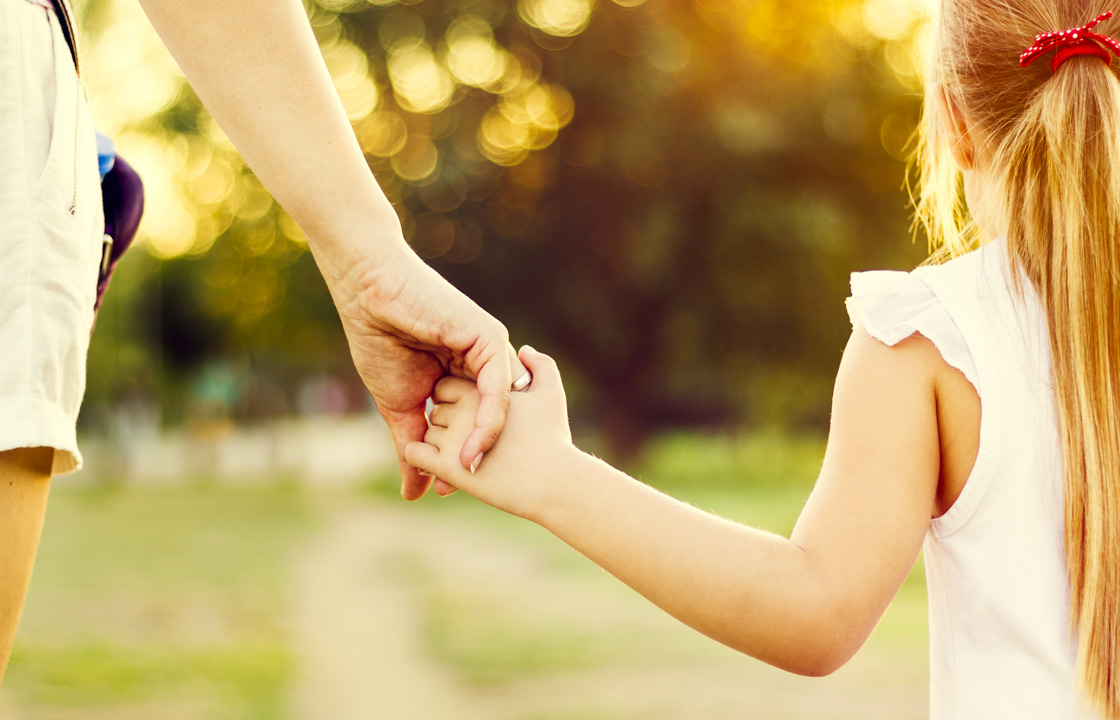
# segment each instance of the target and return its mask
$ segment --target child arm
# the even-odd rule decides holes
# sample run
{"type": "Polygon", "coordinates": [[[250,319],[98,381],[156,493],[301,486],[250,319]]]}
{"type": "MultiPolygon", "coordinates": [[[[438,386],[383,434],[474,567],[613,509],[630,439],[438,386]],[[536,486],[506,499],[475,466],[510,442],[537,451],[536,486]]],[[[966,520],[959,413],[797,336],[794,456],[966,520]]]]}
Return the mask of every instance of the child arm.
{"type": "Polygon", "coordinates": [[[477,401],[467,382],[446,380],[437,390],[438,405],[426,443],[409,446],[409,460],[494,506],[535,521],[675,617],[712,638],[776,666],[805,675],[824,675],[843,665],[865,641],[914,563],[932,513],[940,466],[936,408],[936,380],[943,362],[930,341],[915,335],[890,349],[857,329],[845,352],[834,395],[832,429],[820,478],[789,540],[719,518],[662,494],[572,447],[568,436],[562,388],[552,360],[532,350],[523,351],[521,359],[536,377],[528,393],[515,394],[505,434],[473,476],[454,463],[455,446],[477,401]]]}

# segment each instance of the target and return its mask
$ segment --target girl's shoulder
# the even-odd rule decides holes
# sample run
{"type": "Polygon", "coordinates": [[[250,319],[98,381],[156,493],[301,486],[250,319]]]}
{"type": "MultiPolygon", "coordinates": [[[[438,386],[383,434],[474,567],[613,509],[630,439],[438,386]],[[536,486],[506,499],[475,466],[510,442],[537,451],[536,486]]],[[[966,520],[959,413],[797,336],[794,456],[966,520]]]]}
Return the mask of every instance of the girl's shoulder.
{"type": "Polygon", "coordinates": [[[914,271],[874,271],[853,273],[851,277],[851,295],[845,302],[854,329],[862,329],[873,338],[892,347],[914,334],[919,334],[933,343],[946,363],[962,372],[974,386],[978,385],[977,371],[970,349],[952,314],[942,298],[946,293],[957,295],[969,294],[981,285],[975,281],[979,273],[980,253],[974,252],[941,265],[921,267],[914,271]]]}
{"type": "Polygon", "coordinates": [[[989,295],[993,280],[999,280],[1001,285],[1007,278],[1008,259],[1004,240],[994,240],[975,250],[944,262],[925,264],[911,271],[876,270],[852,273],[851,278],[852,297],[891,297],[926,300],[931,294],[945,298],[978,298],[989,295]]]}
{"type": "Polygon", "coordinates": [[[910,272],[878,271],[855,273],[851,279],[851,294],[846,303],[855,333],[866,332],[871,338],[893,348],[917,334],[929,342],[920,347],[933,362],[937,401],[938,432],[941,444],[942,466],[937,488],[936,517],[931,528],[937,536],[949,534],[966,522],[985,492],[989,477],[990,462],[980,463],[982,447],[989,458],[998,446],[991,437],[999,402],[987,405],[988,439],[984,442],[980,401],[992,379],[991,359],[983,342],[977,343],[980,318],[986,313],[992,288],[993,270],[1000,268],[999,247],[988,246],[941,264],[924,266],[910,272]]]}
{"type": "Polygon", "coordinates": [[[919,333],[933,342],[946,362],[964,373],[974,386],[979,387],[974,354],[981,351],[987,325],[993,317],[1001,321],[1011,317],[1014,310],[1010,265],[1005,241],[997,239],[973,251],[943,263],[924,265],[912,271],[875,271],[854,273],[851,277],[851,294],[846,303],[853,326],[860,326],[876,339],[892,346],[912,334],[919,333]]]}

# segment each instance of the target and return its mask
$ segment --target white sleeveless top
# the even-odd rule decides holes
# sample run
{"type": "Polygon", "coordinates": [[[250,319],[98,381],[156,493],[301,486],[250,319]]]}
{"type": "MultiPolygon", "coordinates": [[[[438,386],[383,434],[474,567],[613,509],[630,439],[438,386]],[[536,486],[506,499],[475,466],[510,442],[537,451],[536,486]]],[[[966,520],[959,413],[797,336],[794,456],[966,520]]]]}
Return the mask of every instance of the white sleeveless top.
{"type": "Polygon", "coordinates": [[[947,363],[961,371],[979,392],[982,410],[978,459],[959,498],[945,515],[932,521],[924,546],[930,611],[931,720],[1046,719],[1094,718],[1081,700],[1075,677],[1076,643],[1069,630],[1069,593],[1064,546],[1063,473],[1045,316],[1033,286],[1023,279],[1024,298],[1013,293],[1005,243],[996,242],[939,266],[922,267],[910,273],[881,271],[854,274],[847,306],[854,325],[890,346],[917,332],[933,342],[947,363]]]}

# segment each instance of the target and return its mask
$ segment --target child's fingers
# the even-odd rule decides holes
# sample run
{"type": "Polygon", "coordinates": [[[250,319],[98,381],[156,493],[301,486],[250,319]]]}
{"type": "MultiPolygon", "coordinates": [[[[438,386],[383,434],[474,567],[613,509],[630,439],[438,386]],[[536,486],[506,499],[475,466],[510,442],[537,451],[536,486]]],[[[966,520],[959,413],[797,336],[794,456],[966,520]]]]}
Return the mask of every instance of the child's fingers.
{"type": "Polygon", "coordinates": [[[451,411],[451,407],[446,404],[436,404],[428,415],[430,426],[433,426],[445,428],[449,427],[449,423],[451,411]]]}
{"type": "Polygon", "coordinates": [[[448,429],[436,425],[429,427],[424,436],[424,442],[437,448],[442,449],[446,441],[447,437],[448,429]]]}
{"type": "Polygon", "coordinates": [[[436,383],[432,396],[434,403],[454,403],[461,399],[463,396],[476,389],[475,383],[465,379],[453,376],[446,376],[436,383]]]}
{"type": "Polygon", "coordinates": [[[425,442],[411,442],[405,448],[405,459],[410,466],[427,472],[433,475],[437,474],[436,467],[439,463],[440,452],[438,448],[425,442]]]}
{"type": "Polygon", "coordinates": [[[520,360],[534,376],[527,392],[536,392],[547,391],[563,393],[563,386],[558,368],[553,358],[538,351],[527,345],[521,348],[519,355],[520,360]]]}

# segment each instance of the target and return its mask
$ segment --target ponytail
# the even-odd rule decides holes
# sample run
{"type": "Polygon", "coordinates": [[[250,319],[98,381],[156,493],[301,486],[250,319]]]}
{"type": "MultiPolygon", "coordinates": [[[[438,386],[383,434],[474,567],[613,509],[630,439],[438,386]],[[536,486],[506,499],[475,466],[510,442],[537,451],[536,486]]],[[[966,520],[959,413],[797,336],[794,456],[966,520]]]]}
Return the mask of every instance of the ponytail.
{"type": "Polygon", "coordinates": [[[1016,128],[1006,138],[999,152],[1006,157],[1003,206],[1010,209],[1007,221],[1007,243],[1013,262],[1022,268],[1038,289],[1048,321],[1054,381],[1064,459],[1066,550],[1071,592],[1071,620],[1079,641],[1078,674],[1086,696],[1109,718],[1120,718],[1120,84],[1102,61],[1091,59],[1072,62],[1042,85],[1016,128]]]}
{"type": "MultiPolygon", "coordinates": [[[[1040,31],[1078,25],[1101,10],[1097,3],[1026,0],[945,0],[933,80],[954,95],[983,141],[995,201],[979,209],[1006,238],[1016,284],[1021,273],[1036,287],[1049,327],[1053,379],[1063,453],[1065,492],[1065,542],[1071,594],[1071,628],[1078,640],[1077,672],[1084,696],[1108,719],[1120,720],[1120,84],[1113,69],[1096,57],[1074,58],[1052,74],[1043,64],[1022,70],[1013,61],[1040,31]]],[[[980,234],[963,206],[960,179],[927,97],[918,216],[928,231],[935,259],[958,255],[977,245],[980,234]]]]}

